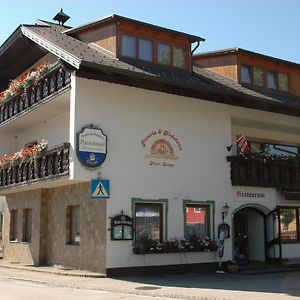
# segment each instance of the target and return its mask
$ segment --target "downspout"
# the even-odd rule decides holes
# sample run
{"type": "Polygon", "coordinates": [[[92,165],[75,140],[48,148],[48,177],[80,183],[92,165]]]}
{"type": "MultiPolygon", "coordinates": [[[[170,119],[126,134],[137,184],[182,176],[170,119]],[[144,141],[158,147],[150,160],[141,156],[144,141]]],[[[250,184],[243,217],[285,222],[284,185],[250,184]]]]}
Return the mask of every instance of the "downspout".
{"type": "Polygon", "coordinates": [[[194,49],[192,51],[192,56],[195,51],[196,51],[200,44],[200,41],[198,40],[196,45],[194,49]]]}

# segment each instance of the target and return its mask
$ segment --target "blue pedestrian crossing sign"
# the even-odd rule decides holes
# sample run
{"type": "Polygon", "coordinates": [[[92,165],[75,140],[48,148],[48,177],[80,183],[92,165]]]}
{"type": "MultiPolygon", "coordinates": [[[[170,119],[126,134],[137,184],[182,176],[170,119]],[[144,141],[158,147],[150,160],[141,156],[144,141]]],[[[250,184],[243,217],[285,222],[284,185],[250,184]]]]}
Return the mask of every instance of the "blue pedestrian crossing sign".
{"type": "Polygon", "coordinates": [[[110,197],[110,184],[109,180],[104,180],[94,179],[92,180],[91,181],[91,197],[94,199],[106,199],[110,197]]]}

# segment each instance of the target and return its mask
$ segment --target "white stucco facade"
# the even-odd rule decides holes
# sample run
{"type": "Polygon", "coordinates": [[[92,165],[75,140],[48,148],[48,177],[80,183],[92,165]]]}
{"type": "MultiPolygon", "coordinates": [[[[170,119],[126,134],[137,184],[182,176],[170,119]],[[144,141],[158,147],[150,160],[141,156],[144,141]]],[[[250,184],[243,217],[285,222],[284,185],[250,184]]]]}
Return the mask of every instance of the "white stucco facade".
{"type": "MultiPolygon", "coordinates": [[[[99,170],[101,178],[111,180],[111,195],[107,202],[107,223],[109,228],[109,217],[119,214],[123,210],[125,214],[132,215],[132,198],[148,200],[168,199],[168,206],[165,239],[184,238],[184,221],[183,200],[202,201],[200,202],[213,201],[215,209],[211,223],[211,237],[217,240],[217,227],[221,220],[221,210],[227,201],[231,212],[243,206],[258,204],[265,208],[265,213],[272,210],[279,204],[290,205],[274,188],[232,187],[230,180],[230,166],[226,159],[229,154],[226,149],[226,145],[230,145],[238,134],[244,134],[253,137],[298,144],[300,140],[297,118],[278,115],[271,113],[241,108],[195,99],[80,78],[76,77],[74,108],[74,138],[81,128],[89,124],[93,124],[101,128],[108,138],[107,157],[100,169],[95,171],[86,170],[74,155],[74,180],[84,180],[97,178],[99,170]],[[151,159],[147,158],[152,142],[163,136],[171,142],[178,158],[168,166],[163,166],[163,160],[157,160],[151,165],[151,159]],[[263,193],[264,197],[259,199],[247,198],[238,199],[235,195],[237,190],[249,192],[263,193]],[[172,138],[162,135],[166,131],[177,137],[181,150],[172,138]],[[274,131],[273,126],[281,129],[274,131]]],[[[132,241],[112,241],[108,229],[107,236],[107,268],[153,265],[208,262],[217,261],[216,253],[200,253],[137,255],[132,254],[132,241]]],[[[256,244],[252,244],[252,255],[260,259],[264,257],[264,240],[261,236],[259,250],[255,253],[256,244]]],[[[226,239],[224,260],[230,260],[232,256],[232,239],[226,239]]],[[[287,256],[293,253],[296,246],[288,246],[282,249],[287,256]]],[[[264,221],[261,219],[253,223],[256,227],[260,226],[263,234],[264,221]]],[[[226,220],[231,226],[230,214],[226,220]]]]}
{"type": "MultiPolygon", "coordinates": [[[[0,129],[0,136],[4,136],[7,142],[0,145],[2,153],[18,151],[28,142],[44,139],[48,141],[49,147],[70,141],[70,167],[68,179],[58,184],[63,185],[88,181],[98,178],[110,180],[110,197],[106,200],[88,200],[90,201],[106,201],[106,235],[103,239],[106,244],[106,269],[118,268],[218,262],[217,252],[166,253],[162,254],[133,254],[133,241],[111,241],[110,218],[123,212],[127,215],[133,217],[133,199],[152,201],[164,201],[163,239],[168,240],[184,238],[184,229],[185,201],[210,205],[210,237],[217,241],[222,208],[227,203],[230,208],[229,213],[225,220],[231,227],[231,237],[225,240],[224,261],[232,260],[234,253],[234,230],[233,218],[235,213],[246,207],[260,211],[261,215],[251,211],[247,212],[249,232],[249,258],[260,261],[265,261],[265,225],[264,216],[278,205],[295,206],[295,202],[285,200],[282,194],[274,188],[232,186],[230,178],[230,164],[225,157],[236,153],[236,146],[229,152],[225,147],[235,142],[237,136],[244,134],[248,137],[290,144],[300,144],[299,123],[297,118],[273,113],[243,108],[208,101],[77,77],[73,72],[71,79],[71,90],[16,121],[15,125],[10,125],[0,129]],[[107,137],[107,157],[102,166],[94,170],[87,169],[79,161],[76,154],[77,146],[77,134],[89,123],[99,127],[107,137]],[[166,140],[172,147],[175,156],[171,159],[167,159],[151,156],[151,147],[160,139],[166,140]],[[260,195],[259,197],[247,196],[247,193],[260,195]]],[[[298,257],[300,246],[296,244],[282,244],[282,256],[293,258],[298,257]]],[[[55,186],[55,180],[50,183],[43,183],[42,189],[55,186]]],[[[38,188],[38,186],[23,187],[22,190],[38,188]]]]}

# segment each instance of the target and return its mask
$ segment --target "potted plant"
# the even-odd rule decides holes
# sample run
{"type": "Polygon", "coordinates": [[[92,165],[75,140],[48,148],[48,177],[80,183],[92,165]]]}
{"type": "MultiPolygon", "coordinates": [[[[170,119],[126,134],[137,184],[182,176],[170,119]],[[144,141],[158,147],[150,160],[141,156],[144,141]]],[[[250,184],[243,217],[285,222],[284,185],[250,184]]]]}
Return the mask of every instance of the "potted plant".
{"type": "Polygon", "coordinates": [[[230,261],[228,264],[227,262],[226,268],[229,273],[234,273],[239,272],[240,268],[238,263],[234,260],[230,261]]]}
{"type": "Polygon", "coordinates": [[[285,257],[286,258],[282,258],[281,261],[281,265],[284,266],[289,266],[289,259],[285,257]]]}

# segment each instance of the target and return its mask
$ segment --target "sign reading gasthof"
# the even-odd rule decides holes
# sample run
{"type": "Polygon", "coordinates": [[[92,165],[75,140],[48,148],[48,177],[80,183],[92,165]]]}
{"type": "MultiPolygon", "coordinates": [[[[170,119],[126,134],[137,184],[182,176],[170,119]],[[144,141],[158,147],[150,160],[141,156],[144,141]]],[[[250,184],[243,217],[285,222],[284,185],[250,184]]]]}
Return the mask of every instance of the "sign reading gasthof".
{"type": "Polygon", "coordinates": [[[90,168],[96,168],[100,166],[105,160],[107,153],[107,135],[103,134],[102,130],[93,125],[90,125],[83,128],[77,135],[77,156],[79,160],[85,167],[90,168]]]}

